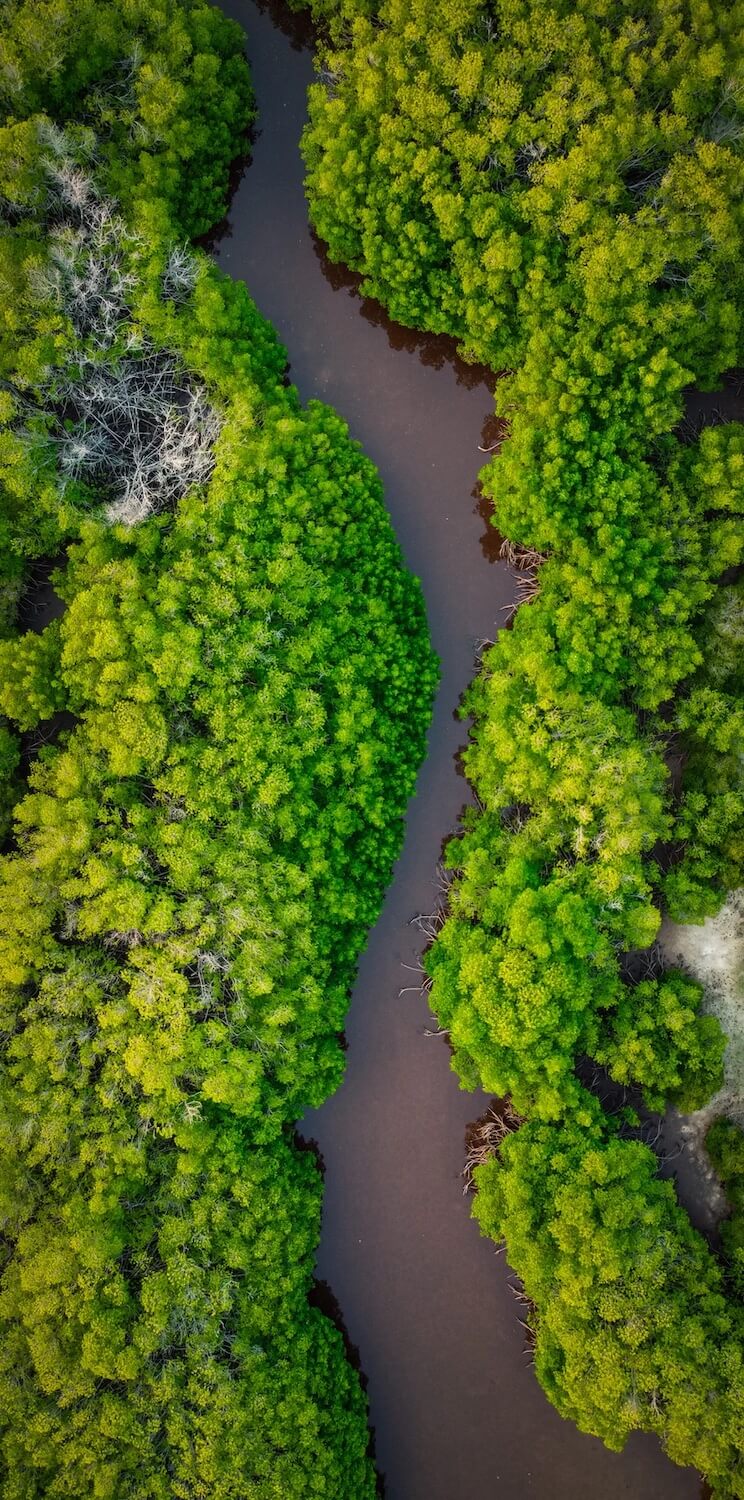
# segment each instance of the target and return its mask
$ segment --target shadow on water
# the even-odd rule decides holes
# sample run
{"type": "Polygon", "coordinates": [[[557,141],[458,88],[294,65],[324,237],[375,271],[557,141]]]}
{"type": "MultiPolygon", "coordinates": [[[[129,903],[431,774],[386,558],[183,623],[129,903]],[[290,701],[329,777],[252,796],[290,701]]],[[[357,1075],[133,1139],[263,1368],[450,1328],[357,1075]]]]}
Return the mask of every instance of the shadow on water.
{"type": "MultiPolygon", "coordinates": [[[[333,1325],[341,1336],[346,1358],[352,1369],[356,1371],[362,1391],[366,1394],[368,1389],[368,1380],[363,1371],[359,1349],[351,1341],[338,1300],[327,1282],[315,1278],[308,1297],[310,1306],[318,1308],[333,1325]]],[[[385,1479],[377,1464],[374,1426],[370,1426],[367,1454],[375,1470],[376,1484],[376,1494],[379,1500],[385,1500],[386,1494],[385,1479]]]]}
{"type": "MultiPolygon", "coordinates": [[[[475,503],[474,512],[485,522],[485,531],[479,540],[482,551],[487,561],[496,562],[500,560],[504,538],[496,526],[494,501],[485,494],[479,477],[471,493],[475,503]]],[[[482,464],[484,469],[499,452],[508,435],[508,423],[493,411],[487,414],[484,422],[478,451],[483,455],[482,464]]]]}
{"type": "Polygon", "coordinates": [[[319,1297],[357,1354],[368,1385],[371,1422],[390,1500],[698,1500],[698,1476],[672,1467],[653,1438],[635,1434],[621,1455],[582,1435],[548,1404],[523,1356],[523,1337],[503,1260],[479,1233],[461,1189],[465,1126],[488,1107],[487,1095],[460,1090],[418,979],[426,937],[415,921],[442,901],[439,855],[461,816],[465,788],[457,772],[466,726],[455,712],[483,642],[494,639],[515,597],[515,579],[490,534],[490,506],[474,488],[488,454],[504,437],[493,418],[494,374],[464,365],[452,340],[401,330],[361,290],[361,278],[329,263],[324,248],[309,232],[299,145],[312,69],[308,36],[279,4],[251,0],[222,0],[223,10],[243,23],[259,109],[252,162],[239,184],[218,254],[223,269],[244,281],[287,348],[300,397],[330,401],[380,470],[388,508],[407,564],[421,580],[433,644],[442,667],[426,759],[406,819],[406,837],[383,908],[361,959],[346,1026],[348,1049],[345,1082],[320,1110],[308,1112],[297,1129],[316,1143],[325,1163],[323,1226],[316,1270],[319,1297]]]}
{"type": "Polygon", "coordinates": [[[316,1139],[303,1136],[296,1131],[293,1137],[293,1148],[298,1152],[312,1157],[321,1179],[325,1179],[326,1169],[325,1162],[318,1143],[316,1139]]]}
{"type": "Polygon", "coordinates": [[[334,291],[347,291],[350,296],[359,299],[359,313],[371,326],[381,328],[385,333],[391,349],[417,354],[422,364],[436,370],[443,370],[447,365],[455,375],[457,383],[470,391],[482,386],[491,396],[498,375],[485,365],[468,363],[459,355],[457,340],[450,335],[422,332],[408,328],[393,321],[380,303],[362,292],[363,275],[329,259],[326,246],[312,228],[310,235],[323,276],[334,291]]]}
{"type": "MultiPolygon", "coordinates": [[[[316,1307],[332,1323],[340,1335],[348,1363],[357,1374],[362,1391],[366,1394],[368,1389],[368,1380],[362,1366],[359,1348],[351,1340],[338,1299],[327,1281],[315,1277],[308,1295],[309,1306],[316,1307]]],[[[311,1156],[322,1181],[326,1173],[325,1163],[318,1142],[313,1139],[305,1138],[295,1131],[293,1142],[296,1151],[311,1156]]],[[[385,1500],[385,1487],[384,1480],[376,1461],[374,1428],[370,1425],[369,1434],[368,1455],[375,1469],[377,1500],[385,1500]]]]}
{"type": "MultiPolygon", "coordinates": [[[[243,149],[231,162],[228,174],[228,204],[232,204],[244,177],[251,163],[256,140],[260,132],[251,124],[242,137],[243,149]]],[[[194,244],[210,255],[216,255],[219,246],[232,236],[232,229],[229,205],[227,212],[204,235],[194,237],[194,244]]]]}
{"type": "Polygon", "coordinates": [[[504,539],[495,524],[493,501],[485,495],[479,481],[474,487],[471,494],[475,502],[474,513],[483,521],[485,529],[478,541],[484,556],[489,563],[499,562],[501,558],[501,550],[504,539]]]}
{"type": "Polygon", "coordinates": [[[54,619],[61,618],[65,610],[65,603],[54,590],[53,575],[56,570],[64,568],[66,561],[65,553],[52,556],[35,559],[29,567],[23,591],[19,600],[17,615],[17,624],[20,631],[40,634],[54,619]]]}
{"type": "Polygon", "coordinates": [[[315,36],[315,28],[308,10],[293,11],[281,0],[255,0],[257,12],[269,18],[274,26],[286,37],[295,51],[309,50],[314,46],[315,36]]]}

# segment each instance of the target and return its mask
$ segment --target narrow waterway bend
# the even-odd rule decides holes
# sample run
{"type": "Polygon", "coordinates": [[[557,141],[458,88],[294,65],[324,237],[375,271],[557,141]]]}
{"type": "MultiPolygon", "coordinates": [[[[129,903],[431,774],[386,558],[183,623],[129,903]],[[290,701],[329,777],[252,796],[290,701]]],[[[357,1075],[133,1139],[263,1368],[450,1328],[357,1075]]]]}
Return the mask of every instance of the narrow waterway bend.
{"type": "Polygon", "coordinates": [[[474,489],[489,435],[492,376],[462,367],[444,341],[407,334],[358,296],[353,278],[328,265],[309,228],[299,147],[313,60],[304,23],[275,7],[272,13],[247,0],[224,0],[223,9],[243,25],[259,110],[252,159],[237,188],[217,257],[233,277],[241,278],[290,351],[290,375],[304,401],[316,397],[332,403],[378,467],[406,562],[422,580],[432,639],[442,665],[441,684],[417,796],[409,811],[406,840],[382,914],[362,959],[347,1024],[347,1076],[337,1095],[300,1123],[301,1135],[316,1142],[325,1165],[324,1222],[316,1275],[332,1289],[367,1383],[377,1462],[388,1500],[672,1500],[691,1500],[699,1494],[698,1476],[669,1464],[654,1440],[637,1434],[619,1456],[562,1421],[549,1405],[531,1371],[506,1263],[479,1234],[461,1187],[464,1130],[489,1101],[460,1091],[444,1040],[427,1034],[434,1026],[415,971],[424,939],[410,919],[437,904],[437,862],[468,793],[456,760],[467,733],[455,710],[474,671],[478,646],[504,624],[515,586],[494,545],[483,545],[484,524],[474,489]]]}

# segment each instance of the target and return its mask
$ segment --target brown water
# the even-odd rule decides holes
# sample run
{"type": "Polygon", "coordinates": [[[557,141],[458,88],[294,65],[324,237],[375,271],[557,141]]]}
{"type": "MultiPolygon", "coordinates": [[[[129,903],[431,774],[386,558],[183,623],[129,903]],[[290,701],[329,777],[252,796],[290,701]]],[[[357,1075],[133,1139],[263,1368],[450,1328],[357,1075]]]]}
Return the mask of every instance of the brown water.
{"type": "Polygon", "coordinates": [[[317,1273],[334,1293],[367,1381],[377,1458],[390,1500],[696,1500],[698,1477],[669,1465],[652,1439],[638,1436],[617,1456],[562,1421],[546,1401],[531,1371],[504,1260],[479,1234],[461,1190],[465,1127],[489,1101],[460,1091],[443,1040],[425,1035],[433,1022],[421,994],[398,992],[418,981],[414,968],[424,940],[409,919],[436,904],[435,872],[443,840],[454,827],[467,790],[454,761],[466,733],[453,714],[473,671],[477,644],[497,631],[514,591],[509,571],[481,541],[486,528],[472,491],[484,456],[477,450],[493,441],[490,378],[457,364],[446,341],[417,337],[389,324],[380,309],[359,299],[353,277],[328,268],[309,231],[298,147],[312,65],[299,28],[279,16],[279,24],[249,0],[224,0],[224,10],[244,24],[260,115],[253,160],[237,190],[218,260],[235,278],[242,278],[290,351],[291,375],[303,398],[320,397],[335,405],[382,473],[388,505],[408,564],[422,580],[433,642],[442,662],[442,680],[425,763],[407,822],[407,840],[382,912],[363,956],[349,1014],[346,1080],[336,1096],[302,1123],[303,1135],[316,1139],[326,1165],[324,1221],[317,1273]]]}

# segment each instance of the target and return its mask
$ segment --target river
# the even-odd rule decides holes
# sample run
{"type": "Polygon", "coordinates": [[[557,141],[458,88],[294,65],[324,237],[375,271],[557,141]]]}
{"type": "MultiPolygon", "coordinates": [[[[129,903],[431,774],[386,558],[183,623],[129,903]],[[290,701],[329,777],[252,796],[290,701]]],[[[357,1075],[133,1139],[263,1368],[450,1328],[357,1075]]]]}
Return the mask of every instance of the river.
{"type": "Polygon", "coordinates": [[[398,991],[417,982],[415,968],[424,940],[410,919],[436,905],[436,866],[468,792],[455,760],[466,734],[454,711],[474,669],[476,646],[504,624],[514,582],[486,531],[473,491],[483,456],[478,445],[489,441],[492,379],[457,362],[447,340],[420,338],[390,324],[377,306],[360,300],[354,278],[328,267],[309,230],[299,146],[312,63],[303,23],[245,0],[224,0],[223,9],[244,24],[259,113],[253,159],[237,188],[217,253],[221,266],[243,280],[289,350],[292,378],[303,399],[324,398],[340,412],[381,472],[387,502],[407,563],[422,581],[433,643],[442,661],[442,677],[425,761],[407,820],[406,842],[382,911],[361,961],[348,1020],[347,1077],[336,1095],[301,1123],[302,1134],[316,1141],[326,1168],[323,1230],[316,1273],[333,1291],[367,1380],[378,1467],[390,1500],[695,1500],[700,1479],[667,1463],[654,1439],[637,1434],[619,1456],[560,1419],[544,1397],[530,1367],[506,1264],[473,1223],[461,1179],[465,1126],[485,1109],[488,1099],[460,1092],[444,1040],[425,1034],[434,1024],[420,993],[398,991]]]}

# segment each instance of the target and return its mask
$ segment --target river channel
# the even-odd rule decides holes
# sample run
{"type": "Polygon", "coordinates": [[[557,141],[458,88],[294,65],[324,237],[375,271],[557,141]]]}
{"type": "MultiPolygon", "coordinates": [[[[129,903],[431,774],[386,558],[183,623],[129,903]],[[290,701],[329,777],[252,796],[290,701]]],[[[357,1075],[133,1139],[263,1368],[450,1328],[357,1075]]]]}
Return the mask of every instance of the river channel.
{"type": "Polygon", "coordinates": [[[245,283],[289,350],[290,374],[303,399],[321,397],[339,410],[381,473],[388,505],[407,563],[422,581],[433,643],[442,663],[441,685],[418,789],[407,818],[406,841],[380,917],[361,961],[347,1024],[347,1077],[336,1095],[301,1123],[302,1135],[316,1142],[325,1165],[324,1219],[316,1275],[332,1289],[367,1383],[376,1457],[387,1500],[668,1500],[697,1500],[698,1476],[668,1464],[654,1440],[637,1435],[618,1456],[560,1419],[544,1397],[531,1370],[504,1259],[480,1236],[461,1188],[464,1129],[490,1101],[459,1090],[444,1040],[427,1034],[434,1025],[414,972],[424,939],[410,919],[437,904],[436,871],[443,841],[454,827],[468,791],[456,761],[466,735],[455,709],[474,670],[477,646],[504,625],[515,584],[478,512],[474,487],[491,431],[493,376],[461,366],[447,341],[418,337],[390,324],[377,306],[361,300],[353,278],[328,265],[309,230],[299,146],[313,61],[303,23],[245,0],[224,0],[223,9],[243,24],[259,110],[252,160],[237,188],[217,252],[221,266],[245,283]]]}

